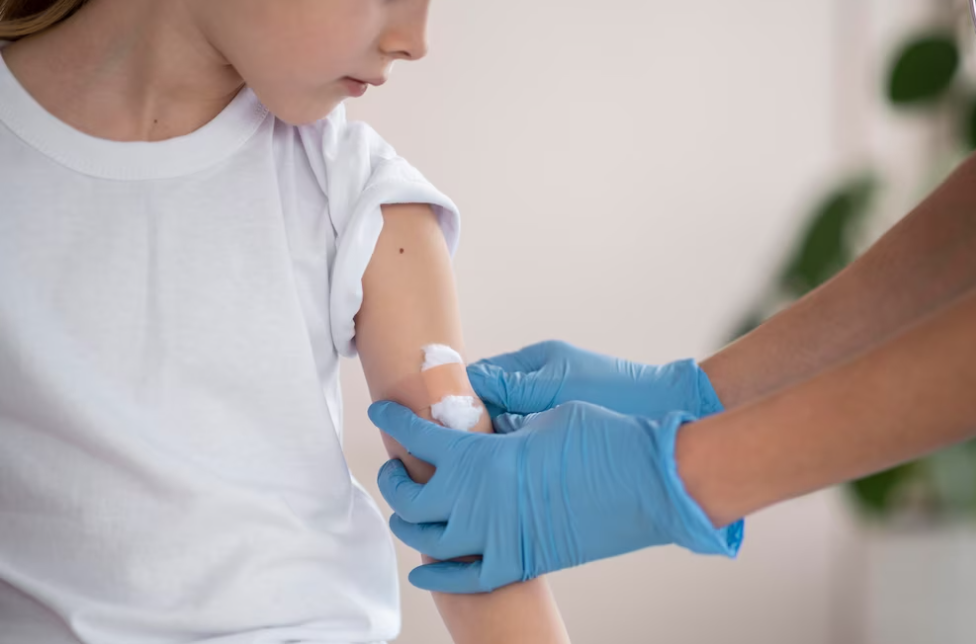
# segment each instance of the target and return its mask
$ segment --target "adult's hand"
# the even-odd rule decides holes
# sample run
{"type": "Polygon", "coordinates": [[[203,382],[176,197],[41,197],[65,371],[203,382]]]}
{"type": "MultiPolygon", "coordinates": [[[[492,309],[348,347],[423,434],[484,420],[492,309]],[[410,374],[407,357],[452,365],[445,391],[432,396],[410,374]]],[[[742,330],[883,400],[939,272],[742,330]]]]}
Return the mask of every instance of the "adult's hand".
{"type": "Polygon", "coordinates": [[[528,414],[545,411],[570,401],[585,401],[625,414],[658,419],[673,411],[686,411],[696,417],[704,417],[724,410],[705,372],[692,360],[682,360],[659,366],[645,365],[587,351],[559,341],[547,341],[527,347],[519,351],[480,361],[468,367],[469,380],[493,416],[508,413],[528,414]]]}
{"type": "Polygon", "coordinates": [[[411,583],[427,590],[455,593],[484,592],[554,571],[655,545],[675,543],[698,553],[735,556],[742,538],[742,522],[718,530],[687,492],[678,476],[674,456],[675,439],[680,427],[693,417],[683,412],[669,414],[661,423],[622,414],[587,403],[573,402],[527,418],[505,417],[496,419],[497,428],[519,430],[491,435],[457,432],[421,419],[404,407],[385,402],[372,405],[369,418],[416,456],[438,468],[426,486],[413,482],[399,459],[386,462],[379,474],[379,489],[395,512],[389,525],[396,536],[413,548],[442,562],[418,567],[410,574],[411,583]],[[483,560],[469,563],[447,561],[467,555],[483,555],[483,560]]]}

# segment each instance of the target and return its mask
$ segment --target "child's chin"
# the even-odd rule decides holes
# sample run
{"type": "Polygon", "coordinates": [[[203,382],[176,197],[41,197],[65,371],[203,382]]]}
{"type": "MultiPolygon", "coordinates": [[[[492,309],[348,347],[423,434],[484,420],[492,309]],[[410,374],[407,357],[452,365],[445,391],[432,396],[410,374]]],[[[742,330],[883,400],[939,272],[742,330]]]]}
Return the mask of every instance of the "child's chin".
{"type": "Polygon", "coordinates": [[[336,109],[342,101],[342,97],[332,97],[328,99],[301,101],[291,100],[273,101],[275,100],[262,101],[269,110],[280,120],[292,126],[298,126],[308,124],[323,119],[336,109]]]}

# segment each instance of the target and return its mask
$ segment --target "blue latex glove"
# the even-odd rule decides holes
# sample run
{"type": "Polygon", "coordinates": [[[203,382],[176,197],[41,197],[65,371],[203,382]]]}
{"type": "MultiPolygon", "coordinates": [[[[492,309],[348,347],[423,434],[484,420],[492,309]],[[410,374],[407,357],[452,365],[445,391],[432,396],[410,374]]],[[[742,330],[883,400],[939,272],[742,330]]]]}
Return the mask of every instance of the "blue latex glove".
{"type": "Polygon", "coordinates": [[[693,360],[683,360],[660,366],[645,365],[586,351],[561,341],[549,341],[527,347],[519,351],[480,361],[468,366],[468,375],[474,390],[484,401],[493,417],[505,412],[523,414],[541,412],[573,400],[589,402],[625,414],[657,418],[678,410],[686,411],[699,418],[723,411],[723,407],[706,375],[693,360]]]}
{"type": "Polygon", "coordinates": [[[369,407],[370,419],[417,457],[436,466],[436,472],[426,486],[413,482],[400,460],[391,460],[381,468],[378,479],[382,494],[395,512],[390,521],[392,532],[408,546],[443,562],[421,566],[411,571],[410,582],[423,589],[453,593],[483,592],[565,568],[651,546],[675,543],[698,553],[735,556],[742,540],[743,523],[716,530],[699,506],[685,491],[674,460],[675,438],[681,424],[694,419],[684,412],[671,413],[660,423],[636,416],[626,416],[592,404],[573,402],[527,418],[504,416],[497,419],[497,429],[513,433],[487,434],[458,432],[427,421],[396,403],[382,402],[369,407]],[[446,561],[468,555],[483,555],[483,560],[470,563],[446,561]]]}

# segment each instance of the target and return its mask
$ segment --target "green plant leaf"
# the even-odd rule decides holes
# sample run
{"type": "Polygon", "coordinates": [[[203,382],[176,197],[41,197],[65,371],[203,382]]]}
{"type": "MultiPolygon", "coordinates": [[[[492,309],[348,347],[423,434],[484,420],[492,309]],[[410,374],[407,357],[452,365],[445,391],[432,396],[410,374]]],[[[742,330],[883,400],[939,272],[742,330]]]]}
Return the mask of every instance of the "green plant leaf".
{"type": "Polygon", "coordinates": [[[974,99],[965,107],[964,116],[964,121],[962,125],[962,130],[964,137],[964,144],[968,150],[972,150],[976,149],[976,99],[974,99]]]}
{"type": "Polygon", "coordinates": [[[947,34],[935,34],[920,37],[906,44],[895,60],[888,83],[888,96],[892,103],[898,106],[906,106],[930,103],[942,96],[951,85],[959,67],[960,60],[959,49],[954,38],[947,34]]]}
{"type": "Polygon", "coordinates": [[[873,177],[861,177],[848,182],[828,196],[817,209],[803,236],[796,255],[788,264],[782,276],[782,286],[794,296],[800,297],[829,279],[851,261],[852,253],[849,243],[849,234],[853,225],[861,220],[868,211],[878,184],[873,177]]]}
{"type": "Polygon", "coordinates": [[[938,505],[944,513],[951,515],[962,515],[976,508],[976,459],[968,445],[962,444],[939,451],[926,458],[922,463],[926,470],[927,477],[931,481],[933,492],[936,496],[938,505]]]}
{"type": "Polygon", "coordinates": [[[747,315],[737,326],[729,340],[731,342],[747,334],[759,326],[765,321],[766,317],[761,311],[757,310],[747,315]]]}
{"type": "Polygon", "coordinates": [[[915,464],[907,464],[853,482],[850,486],[851,491],[861,506],[867,513],[877,515],[884,515],[889,512],[894,501],[894,494],[905,481],[912,477],[915,464]]]}

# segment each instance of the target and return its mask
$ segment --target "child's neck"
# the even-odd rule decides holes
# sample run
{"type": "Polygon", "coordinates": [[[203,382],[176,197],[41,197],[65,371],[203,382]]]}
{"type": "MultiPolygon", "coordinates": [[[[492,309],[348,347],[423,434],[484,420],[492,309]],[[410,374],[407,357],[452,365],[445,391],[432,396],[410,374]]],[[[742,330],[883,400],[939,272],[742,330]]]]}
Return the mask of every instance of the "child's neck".
{"type": "Polygon", "coordinates": [[[95,137],[121,141],[156,141],[187,134],[206,124],[231,102],[244,83],[201,33],[181,3],[145,2],[141,0],[92,0],[71,18],[47,31],[6,46],[1,55],[19,82],[45,109],[72,127],[95,137]]]}

